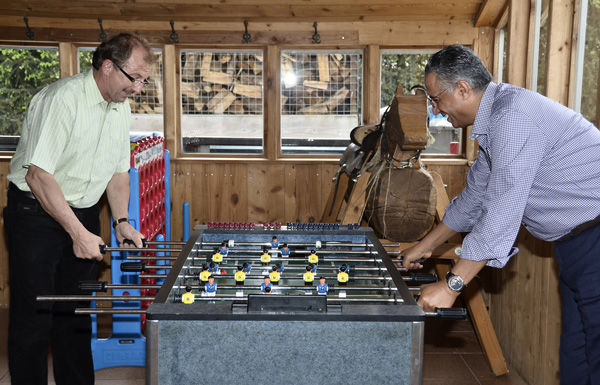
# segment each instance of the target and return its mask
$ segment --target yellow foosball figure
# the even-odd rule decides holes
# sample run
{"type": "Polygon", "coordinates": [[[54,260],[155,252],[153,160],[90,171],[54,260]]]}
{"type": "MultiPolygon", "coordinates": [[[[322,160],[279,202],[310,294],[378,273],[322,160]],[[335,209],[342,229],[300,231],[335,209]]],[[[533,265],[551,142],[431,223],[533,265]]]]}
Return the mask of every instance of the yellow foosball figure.
{"type": "Polygon", "coordinates": [[[186,294],[185,292],[182,296],[182,302],[185,304],[190,304],[194,303],[195,296],[192,292],[192,290],[191,286],[186,286],[186,294]]]}
{"type": "Polygon", "coordinates": [[[318,263],[318,255],[317,255],[315,250],[311,250],[308,259],[309,263],[316,264],[318,263]]]}

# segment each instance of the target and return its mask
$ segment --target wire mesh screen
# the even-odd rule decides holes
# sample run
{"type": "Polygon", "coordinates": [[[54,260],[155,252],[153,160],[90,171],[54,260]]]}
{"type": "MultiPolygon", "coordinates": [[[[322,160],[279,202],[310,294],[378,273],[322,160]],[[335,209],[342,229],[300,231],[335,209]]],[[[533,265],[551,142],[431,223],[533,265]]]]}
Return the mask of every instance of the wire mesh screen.
{"type": "Polygon", "coordinates": [[[181,62],[181,94],[183,147],[185,152],[216,153],[263,153],[263,52],[246,50],[182,50],[180,58],[181,62]]]}
{"type": "Polygon", "coordinates": [[[348,144],[350,131],[361,123],[363,66],[362,61],[363,55],[361,51],[344,51],[340,50],[318,51],[289,50],[281,52],[281,106],[282,154],[341,154],[348,144]]]}

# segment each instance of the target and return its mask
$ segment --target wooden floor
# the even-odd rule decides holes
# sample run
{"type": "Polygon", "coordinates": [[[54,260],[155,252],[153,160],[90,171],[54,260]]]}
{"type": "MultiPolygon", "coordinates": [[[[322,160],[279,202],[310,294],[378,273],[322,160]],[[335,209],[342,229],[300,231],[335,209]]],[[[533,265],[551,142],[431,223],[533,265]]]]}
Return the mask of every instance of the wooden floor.
{"type": "MultiPolygon", "coordinates": [[[[496,378],[491,371],[483,355],[470,321],[445,321],[428,319],[426,323],[424,352],[423,385],[527,385],[514,371],[496,378]]],[[[96,385],[140,385],[145,384],[145,367],[118,367],[103,369],[96,372],[96,385]]],[[[10,384],[10,376],[8,372],[7,345],[8,310],[0,310],[0,384],[10,384]]],[[[49,357],[49,384],[54,384],[52,374],[51,357],[49,357]]]]}

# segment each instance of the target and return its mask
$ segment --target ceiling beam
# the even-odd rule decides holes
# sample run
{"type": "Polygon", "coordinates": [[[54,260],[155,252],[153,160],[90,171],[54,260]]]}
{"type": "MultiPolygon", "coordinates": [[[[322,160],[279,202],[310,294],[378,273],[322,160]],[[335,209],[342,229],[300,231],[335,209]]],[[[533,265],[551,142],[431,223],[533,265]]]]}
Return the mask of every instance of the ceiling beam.
{"type": "Polygon", "coordinates": [[[496,28],[506,10],[508,6],[508,0],[484,0],[475,19],[474,27],[492,27],[496,28]]]}

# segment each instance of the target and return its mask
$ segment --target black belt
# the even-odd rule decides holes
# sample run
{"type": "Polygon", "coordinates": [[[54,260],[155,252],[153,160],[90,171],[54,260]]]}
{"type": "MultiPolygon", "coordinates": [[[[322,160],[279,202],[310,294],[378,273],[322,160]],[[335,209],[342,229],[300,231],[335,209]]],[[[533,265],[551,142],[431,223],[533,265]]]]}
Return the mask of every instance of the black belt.
{"type": "Polygon", "coordinates": [[[23,191],[18,188],[14,183],[10,182],[9,185],[9,191],[21,197],[36,200],[36,199],[33,193],[28,191],[23,191]]]}
{"type": "Polygon", "coordinates": [[[558,242],[567,240],[573,238],[577,236],[584,231],[590,228],[599,223],[600,223],[600,216],[598,216],[598,217],[594,219],[579,225],[579,226],[575,227],[572,231],[560,238],[554,241],[558,241],[558,242]]]}

